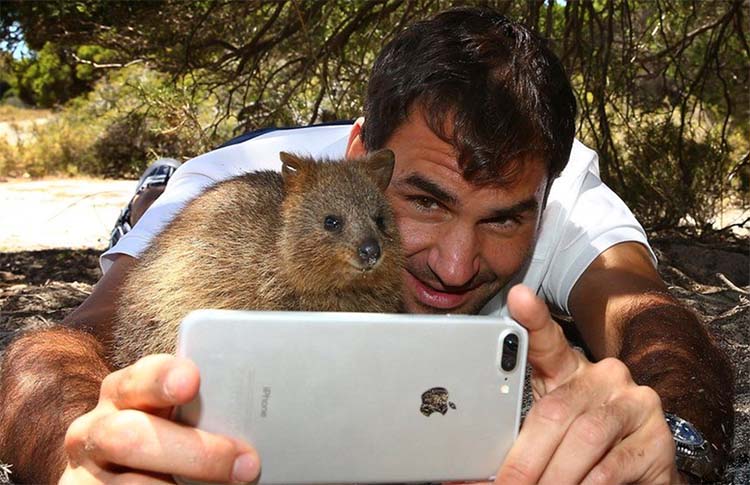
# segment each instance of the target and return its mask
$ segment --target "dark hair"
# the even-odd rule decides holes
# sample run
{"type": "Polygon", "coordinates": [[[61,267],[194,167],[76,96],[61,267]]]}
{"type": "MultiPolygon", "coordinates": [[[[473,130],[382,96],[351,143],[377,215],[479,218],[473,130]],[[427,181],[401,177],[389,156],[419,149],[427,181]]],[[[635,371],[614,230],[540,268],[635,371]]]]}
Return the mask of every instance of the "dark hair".
{"type": "Polygon", "coordinates": [[[487,8],[456,8],[441,13],[429,20],[417,22],[399,34],[384,47],[374,64],[369,82],[365,107],[364,146],[369,151],[382,148],[415,106],[420,108],[429,127],[442,139],[454,146],[464,178],[477,184],[499,184],[513,176],[528,157],[539,157],[546,162],[550,178],[556,177],[567,163],[575,132],[576,100],[560,61],[548,47],[546,41],[526,28],[487,8]]]}

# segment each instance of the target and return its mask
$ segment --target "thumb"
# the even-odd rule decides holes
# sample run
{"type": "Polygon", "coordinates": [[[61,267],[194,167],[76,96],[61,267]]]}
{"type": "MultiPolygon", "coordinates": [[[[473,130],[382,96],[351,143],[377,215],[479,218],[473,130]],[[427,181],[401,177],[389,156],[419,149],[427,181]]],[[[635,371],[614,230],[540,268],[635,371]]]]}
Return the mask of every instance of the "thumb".
{"type": "Polygon", "coordinates": [[[566,381],[573,375],[583,362],[581,354],[573,349],[568,343],[560,326],[553,320],[545,303],[528,287],[521,285],[515,285],[509,292],[507,300],[511,316],[528,330],[529,337],[528,360],[532,367],[537,384],[541,384],[542,389],[534,389],[543,396],[566,381]]]}

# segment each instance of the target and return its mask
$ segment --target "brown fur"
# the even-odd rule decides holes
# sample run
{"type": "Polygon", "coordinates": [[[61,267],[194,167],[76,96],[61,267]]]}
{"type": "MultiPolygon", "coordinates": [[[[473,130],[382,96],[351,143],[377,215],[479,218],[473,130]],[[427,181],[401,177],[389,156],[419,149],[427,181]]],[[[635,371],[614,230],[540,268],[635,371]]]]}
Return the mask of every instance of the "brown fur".
{"type": "Polygon", "coordinates": [[[174,352],[178,324],[189,311],[202,308],[277,310],[393,312],[400,310],[402,256],[393,215],[383,194],[393,171],[393,153],[384,149],[358,161],[318,162],[282,153],[283,173],[260,172],[243,175],[218,184],[191,202],[161,234],[128,276],[116,314],[112,359],[116,366],[125,366],[147,353],[174,352]],[[357,267],[358,247],[368,238],[379,240],[382,256],[372,269],[357,267]],[[343,222],[341,231],[334,233],[323,228],[326,215],[340,216],[343,222]]]}
{"type": "Polygon", "coordinates": [[[11,479],[17,483],[56,483],[65,467],[66,459],[63,443],[67,428],[75,418],[93,409],[97,402],[101,381],[110,371],[104,361],[104,354],[101,344],[89,334],[60,327],[52,329],[30,332],[15,340],[5,352],[0,382],[0,463],[13,464],[11,479]]]}

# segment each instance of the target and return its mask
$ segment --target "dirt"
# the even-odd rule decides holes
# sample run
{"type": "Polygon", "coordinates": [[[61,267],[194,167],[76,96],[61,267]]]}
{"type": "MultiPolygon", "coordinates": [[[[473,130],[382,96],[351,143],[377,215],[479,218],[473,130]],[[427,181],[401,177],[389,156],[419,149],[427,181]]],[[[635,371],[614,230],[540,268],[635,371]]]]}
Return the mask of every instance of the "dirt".
{"type": "Polygon", "coordinates": [[[137,182],[129,180],[78,179],[55,179],[37,180],[15,179],[0,183],[0,251],[6,251],[57,248],[82,248],[101,247],[107,243],[111,229],[120,211],[132,197],[137,182]]]}
{"type": "Polygon", "coordinates": [[[50,325],[59,321],[86,298],[100,275],[98,263],[99,250],[89,249],[76,250],[68,249],[0,253],[0,349],[4,348],[10,338],[20,329],[29,329],[50,325]]]}
{"type": "Polygon", "coordinates": [[[727,354],[734,367],[736,388],[735,409],[735,432],[732,455],[723,483],[750,484],[750,246],[750,241],[746,239],[734,245],[723,243],[704,244],[683,241],[655,240],[653,244],[660,259],[660,272],[669,285],[672,293],[700,316],[709,333],[727,354]]]}
{"type": "MultiPolygon", "coordinates": [[[[676,296],[700,315],[710,333],[728,354],[735,367],[737,390],[736,407],[736,427],[732,459],[722,483],[745,484],[750,482],[750,262],[748,240],[742,240],[701,243],[671,238],[653,238],[653,245],[660,259],[660,272],[676,296]]],[[[0,254],[0,349],[21,329],[41,327],[53,324],[78,305],[90,292],[99,275],[98,260],[99,251],[92,249],[73,250],[67,249],[7,252],[0,254]]]]}

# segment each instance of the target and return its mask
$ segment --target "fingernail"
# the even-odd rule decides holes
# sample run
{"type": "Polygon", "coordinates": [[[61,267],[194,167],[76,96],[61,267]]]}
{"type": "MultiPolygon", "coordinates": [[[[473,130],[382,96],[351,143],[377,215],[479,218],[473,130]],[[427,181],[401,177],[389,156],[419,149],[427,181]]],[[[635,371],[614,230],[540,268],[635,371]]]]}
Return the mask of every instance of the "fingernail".
{"type": "Polygon", "coordinates": [[[249,453],[245,453],[236,458],[233,468],[232,475],[232,480],[235,482],[250,482],[256,478],[255,463],[253,456],[249,453]]]}
{"type": "Polygon", "coordinates": [[[184,387],[190,376],[182,369],[178,367],[169,371],[164,382],[164,392],[168,399],[174,400],[180,388],[184,387]]]}

